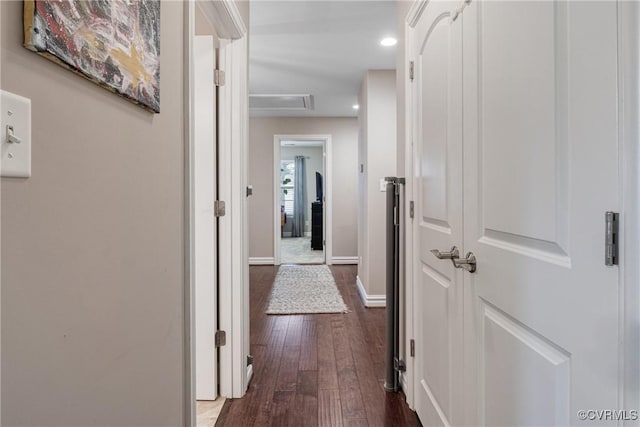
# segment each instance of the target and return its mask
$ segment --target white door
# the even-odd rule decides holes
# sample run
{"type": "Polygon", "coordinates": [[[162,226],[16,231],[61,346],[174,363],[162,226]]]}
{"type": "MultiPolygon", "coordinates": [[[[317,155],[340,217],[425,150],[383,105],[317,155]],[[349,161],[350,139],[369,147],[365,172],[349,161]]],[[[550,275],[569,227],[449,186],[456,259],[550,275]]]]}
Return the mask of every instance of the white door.
{"type": "Polygon", "coordinates": [[[216,111],[214,77],[215,61],[214,40],[212,36],[196,36],[194,42],[194,123],[194,148],[193,153],[194,183],[194,203],[195,219],[194,223],[195,259],[195,283],[196,395],[196,400],[214,400],[217,396],[217,351],[214,344],[214,336],[217,325],[216,244],[216,220],[213,209],[216,189],[216,111]]]}
{"type": "Polygon", "coordinates": [[[605,211],[619,211],[617,100],[617,6],[615,2],[475,1],[459,3],[428,2],[410,35],[414,63],[413,102],[414,184],[416,201],[414,259],[416,361],[416,408],[424,425],[530,425],[539,426],[605,423],[594,411],[580,414],[579,410],[620,410],[620,302],[618,268],[604,266],[605,211]],[[446,251],[455,244],[462,258],[473,251],[478,267],[474,273],[452,268],[452,262],[435,258],[430,249],[446,251]],[[462,13],[453,21],[452,11],[457,8],[462,13]]]}
{"type": "Polygon", "coordinates": [[[462,247],[462,218],[462,30],[460,21],[451,21],[450,11],[457,5],[453,2],[437,1],[428,4],[412,32],[411,40],[414,60],[413,105],[414,117],[413,126],[415,213],[413,223],[415,260],[414,265],[414,303],[416,359],[415,404],[416,410],[424,426],[461,424],[462,341],[463,337],[462,320],[463,274],[447,259],[438,259],[430,250],[449,251],[452,246],[462,247]]]}
{"type": "Polygon", "coordinates": [[[612,1],[474,1],[463,11],[464,41],[464,251],[472,251],[477,259],[477,273],[464,272],[467,370],[467,404],[475,400],[477,408],[470,410],[469,424],[542,426],[595,423],[578,419],[578,410],[619,409],[620,352],[618,268],[604,266],[605,210],[619,211],[617,101],[617,4],[612,1]]]}

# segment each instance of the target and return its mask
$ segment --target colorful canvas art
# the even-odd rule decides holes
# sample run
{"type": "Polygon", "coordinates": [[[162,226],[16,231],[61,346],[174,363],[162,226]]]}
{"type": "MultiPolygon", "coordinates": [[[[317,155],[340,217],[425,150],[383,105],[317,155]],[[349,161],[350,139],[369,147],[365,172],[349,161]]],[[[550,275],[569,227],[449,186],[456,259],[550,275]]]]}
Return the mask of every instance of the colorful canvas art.
{"type": "Polygon", "coordinates": [[[24,13],[25,47],[57,63],[78,73],[96,83],[154,112],[160,112],[160,0],[24,0],[24,13]]]}

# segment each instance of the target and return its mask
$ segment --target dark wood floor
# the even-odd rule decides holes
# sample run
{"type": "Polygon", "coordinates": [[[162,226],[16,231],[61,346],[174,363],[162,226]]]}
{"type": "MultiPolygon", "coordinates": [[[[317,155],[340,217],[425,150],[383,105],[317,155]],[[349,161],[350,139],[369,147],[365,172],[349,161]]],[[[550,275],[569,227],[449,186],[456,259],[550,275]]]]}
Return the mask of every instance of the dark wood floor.
{"type": "Polygon", "coordinates": [[[385,309],[366,309],[357,295],[355,266],[333,266],[332,271],[342,295],[350,310],[348,314],[327,314],[276,316],[264,313],[277,268],[270,266],[258,266],[250,268],[251,322],[251,353],[254,357],[254,375],[245,398],[227,401],[216,425],[234,426],[421,426],[415,414],[409,409],[402,394],[387,393],[383,390],[385,309]]]}

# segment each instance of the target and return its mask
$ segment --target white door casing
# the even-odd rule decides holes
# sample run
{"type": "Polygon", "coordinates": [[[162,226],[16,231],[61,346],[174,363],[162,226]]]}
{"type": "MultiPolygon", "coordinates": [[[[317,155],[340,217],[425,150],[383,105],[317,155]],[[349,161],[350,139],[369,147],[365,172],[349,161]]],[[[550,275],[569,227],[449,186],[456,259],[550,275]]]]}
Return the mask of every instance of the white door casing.
{"type": "Polygon", "coordinates": [[[464,9],[464,177],[464,248],[477,256],[479,269],[473,274],[465,273],[465,293],[467,376],[468,403],[475,401],[477,410],[468,421],[489,425],[558,425],[594,423],[578,419],[578,410],[619,409],[621,343],[618,268],[604,266],[604,212],[620,210],[617,107],[617,6],[615,2],[473,2],[464,9]]]}
{"type": "Polygon", "coordinates": [[[214,80],[215,58],[214,40],[212,36],[196,36],[194,42],[194,83],[195,105],[194,118],[195,122],[194,137],[194,194],[195,214],[194,229],[195,249],[194,253],[195,263],[195,306],[196,322],[195,326],[196,356],[196,400],[214,400],[217,396],[217,352],[213,338],[217,329],[216,242],[216,220],[213,209],[216,189],[216,109],[214,80]]]}
{"type": "Polygon", "coordinates": [[[462,100],[462,30],[460,21],[452,21],[450,13],[457,3],[441,1],[430,3],[410,33],[414,61],[413,110],[416,118],[413,129],[415,214],[413,222],[414,244],[414,307],[416,344],[415,377],[415,408],[425,426],[460,424],[462,349],[462,271],[454,268],[450,260],[437,258],[430,250],[449,251],[454,245],[460,248],[462,240],[462,100]]]}
{"type": "Polygon", "coordinates": [[[323,218],[323,237],[325,241],[323,253],[324,263],[328,265],[333,265],[332,246],[332,235],[333,213],[332,209],[333,201],[332,195],[333,191],[332,180],[332,135],[293,135],[275,134],[273,141],[273,230],[274,265],[281,265],[281,234],[280,201],[280,179],[281,147],[282,141],[323,141],[323,179],[324,195],[323,218]]]}
{"type": "Polygon", "coordinates": [[[220,353],[219,362],[222,375],[218,378],[221,394],[233,398],[241,397],[245,392],[252,371],[247,367],[248,341],[248,267],[246,231],[246,201],[244,194],[246,183],[246,156],[248,121],[247,94],[247,71],[248,55],[246,29],[234,0],[213,1],[208,0],[200,2],[184,2],[184,63],[185,67],[184,96],[185,176],[185,286],[184,304],[185,314],[184,333],[186,338],[184,354],[186,379],[184,389],[185,425],[196,426],[196,323],[195,248],[196,244],[195,225],[195,167],[196,159],[195,148],[196,108],[195,63],[196,9],[206,17],[198,22],[205,25],[198,34],[213,34],[219,42],[224,39],[221,56],[230,71],[226,78],[226,89],[220,92],[219,126],[222,137],[219,142],[222,147],[224,156],[219,156],[219,196],[236,195],[227,199],[227,219],[232,211],[235,221],[221,221],[220,228],[225,234],[217,236],[220,246],[220,254],[227,256],[220,262],[231,267],[219,272],[219,328],[227,328],[227,344],[220,353]]]}
{"type": "Polygon", "coordinates": [[[416,3],[408,32],[415,77],[412,87],[414,195],[416,203],[413,253],[413,280],[416,351],[414,383],[415,405],[424,425],[571,425],[593,423],[579,419],[579,409],[622,409],[623,372],[622,353],[624,315],[620,296],[618,267],[604,266],[604,212],[621,210],[617,109],[618,105],[617,8],[616,2],[481,2],[455,3],[433,1],[416,3]],[[470,250],[477,257],[477,272],[451,271],[450,261],[436,260],[428,249],[448,250],[451,245],[459,246],[461,258],[470,250]],[[450,19],[455,9],[462,13],[454,20],[450,19]]]}

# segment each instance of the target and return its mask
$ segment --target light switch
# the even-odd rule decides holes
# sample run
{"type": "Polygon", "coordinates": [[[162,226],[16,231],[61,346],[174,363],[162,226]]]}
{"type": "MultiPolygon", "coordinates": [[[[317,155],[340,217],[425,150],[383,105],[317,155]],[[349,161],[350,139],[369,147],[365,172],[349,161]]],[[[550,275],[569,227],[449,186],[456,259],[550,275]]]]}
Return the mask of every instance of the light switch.
{"type": "Polygon", "coordinates": [[[6,177],[27,178],[31,176],[31,100],[5,91],[0,91],[0,108],[1,112],[0,121],[1,161],[0,168],[1,176],[6,177]]]}
{"type": "Polygon", "coordinates": [[[386,192],[386,189],[387,183],[386,179],[382,178],[381,178],[379,182],[380,187],[380,191],[382,192],[386,192]]]}

